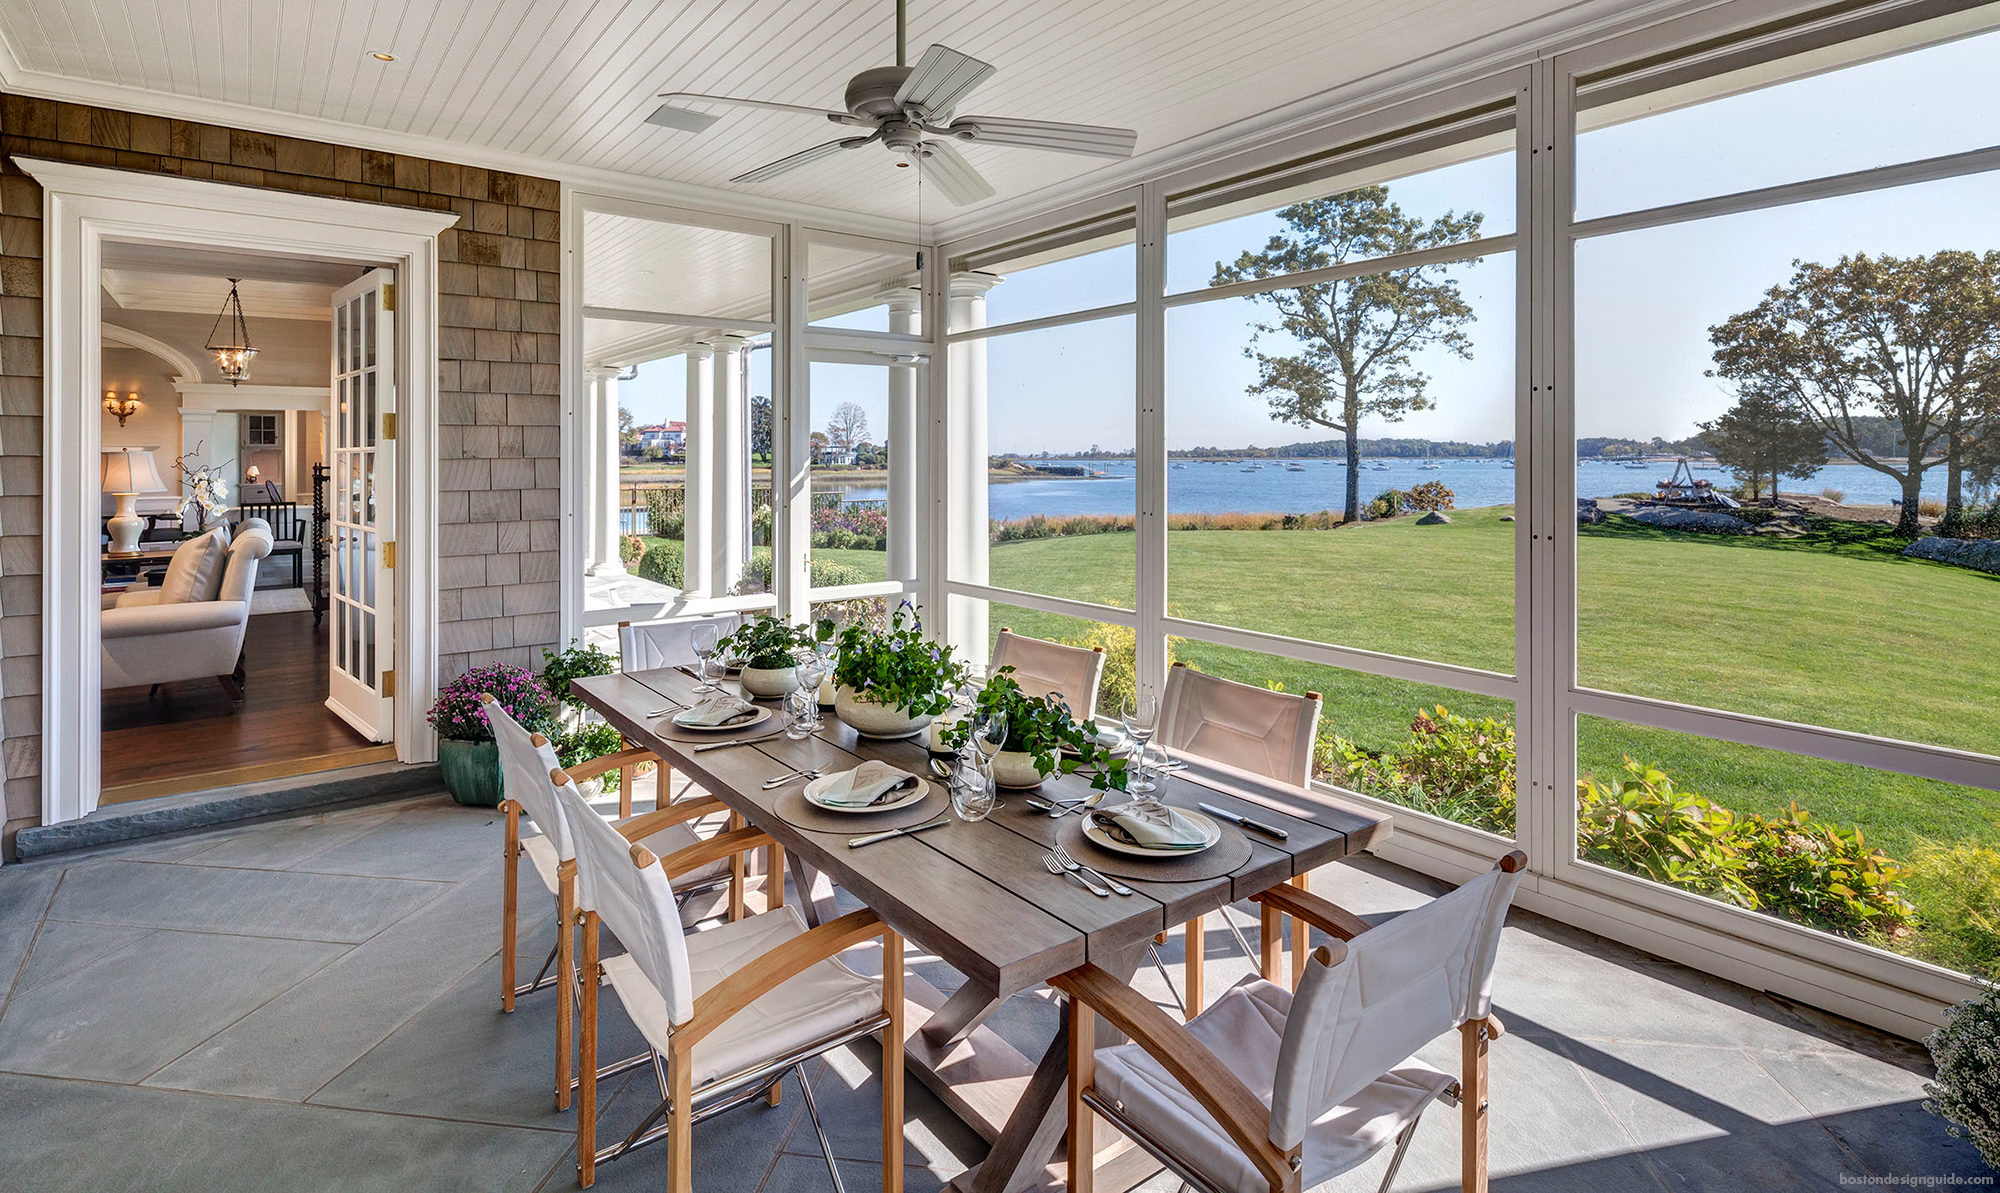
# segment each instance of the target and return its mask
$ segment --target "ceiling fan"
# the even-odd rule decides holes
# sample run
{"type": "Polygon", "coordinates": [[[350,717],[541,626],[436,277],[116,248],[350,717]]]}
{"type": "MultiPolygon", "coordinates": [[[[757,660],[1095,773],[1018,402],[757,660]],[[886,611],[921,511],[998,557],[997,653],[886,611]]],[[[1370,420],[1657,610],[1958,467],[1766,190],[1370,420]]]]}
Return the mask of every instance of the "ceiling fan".
{"type": "MultiPolygon", "coordinates": [[[[663,93],[660,98],[671,101],[724,104],[821,117],[836,124],[870,130],[866,134],[837,139],[772,161],[731,179],[739,183],[759,183],[840,153],[878,142],[905,159],[899,166],[921,161],[949,201],[963,206],[995,195],[994,187],[949,143],[953,140],[1121,158],[1132,155],[1137,137],[1135,130],[1046,121],[986,116],[954,116],[956,105],[994,73],[995,66],[934,43],[913,68],[906,64],[906,0],[896,0],[896,65],[866,69],[848,81],[844,112],[770,101],[686,92],[663,93]]],[[[648,123],[687,132],[703,132],[720,117],[669,103],[648,117],[648,123]]]]}

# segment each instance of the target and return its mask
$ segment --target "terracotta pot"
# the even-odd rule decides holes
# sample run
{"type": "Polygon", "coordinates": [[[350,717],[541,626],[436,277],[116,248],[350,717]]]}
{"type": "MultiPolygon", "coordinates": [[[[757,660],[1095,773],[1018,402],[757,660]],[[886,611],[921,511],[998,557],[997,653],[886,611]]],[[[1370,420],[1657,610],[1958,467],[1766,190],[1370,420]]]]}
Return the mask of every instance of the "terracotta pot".
{"type": "Polygon", "coordinates": [[[843,685],[837,690],[835,704],[836,714],[861,736],[880,739],[897,739],[910,737],[925,729],[933,720],[933,715],[912,716],[903,709],[863,698],[850,686],[843,685]]]}
{"type": "Polygon", "coordinates": [[[746,666],[740,672],[739,679],[743,690],[752,697],[771,699],[782,698],[799,687],[798,670],[796,666],[781,668],[761,668],[746,666]]]}
{"type": "Polygon", "coordinates": [[[1020,751],[1003,750],[994,756],[993,765],[994,778],[997,786],[1013,789],[1031,789],[1040,786],[1048,776],[1043,775],[1038,769],[1033,755],[1020,751]]]}

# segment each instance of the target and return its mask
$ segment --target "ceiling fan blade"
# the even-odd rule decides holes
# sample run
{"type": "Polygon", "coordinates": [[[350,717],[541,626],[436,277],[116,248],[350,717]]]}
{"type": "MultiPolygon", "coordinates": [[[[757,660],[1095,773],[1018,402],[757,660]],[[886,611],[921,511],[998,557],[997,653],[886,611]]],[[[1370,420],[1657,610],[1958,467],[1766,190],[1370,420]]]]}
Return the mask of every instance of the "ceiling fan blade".
{"type": "Polygon", "coordinates": [[[1130,157],[1134,151],[1137,135],[1136,130],[1014,118],[968,115],[954,119],[947,131],[981,144],[1012,146],[1117,158],[1130,157]]]}
{"type": "Polygon", "coordinates": [[[735,183],[756,183],[765,181],[822,159],[836,155],[843,150],[855,148],[872,142],[881,136],[879,132],[867,137],[846,138],[820,144],[765,164],[731,179],[735,183]]]}
{"type": "Polygon", "coordinates": [[[897,93],[894,101],[901,107],[918,109],[928,119],[942,119],[957,103],[994,73],[995,66],[934,43],[925,52],[897,93]]]}
{"type": "MultiPolygon", "coordinates": [[[[660,93],[659,98],[674,101],[721,104],[820,117],[838,123],[864,126],[868,123],[846,112],[763,100],[685,92],[660,93]]],[[[668,103],[647,118],[650,123],[689,132],[701,132],[718,120],[719,116],[694,111],[668,103]]]]}
{"type": "Polygon", "coordinates": [[[993,196],[997,192],[976,169],[946,141],[927,141],[920,147],[924,160],[921,166],[954,205],[967,206],[993,196]]]}

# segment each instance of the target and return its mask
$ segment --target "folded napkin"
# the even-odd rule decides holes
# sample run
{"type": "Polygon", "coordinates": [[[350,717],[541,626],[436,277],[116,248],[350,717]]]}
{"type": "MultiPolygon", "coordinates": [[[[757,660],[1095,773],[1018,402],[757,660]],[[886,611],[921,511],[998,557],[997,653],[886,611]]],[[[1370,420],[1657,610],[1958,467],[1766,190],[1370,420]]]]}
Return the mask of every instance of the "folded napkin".
{"type": "Polygon", "coordinates": [[[756,706],[745,700],[727,693],[716,693],[671,718],[674,724],[684,726],[717,727],[747,719],[757,712],[756,706]]]}
{"type": "Polygon", "coordinates": [[[891,802],[906,796],[919,782],[918,777],[881,761],[869,760],[847,772],[838,775],[815,795],[815,800],[825,804],[858,807],[891,802]]]}
{"type": "Polygon", "coordinates": [[[1199,824],[1177,810],[1161,803],[1149,801],[1126,804],[1112,810],[1091,813],[1095,825],[1115,840],[1134,847],[1164,851],[1194,850],[1205,847],[1209,840],[1207,833],[1199,824]]]}

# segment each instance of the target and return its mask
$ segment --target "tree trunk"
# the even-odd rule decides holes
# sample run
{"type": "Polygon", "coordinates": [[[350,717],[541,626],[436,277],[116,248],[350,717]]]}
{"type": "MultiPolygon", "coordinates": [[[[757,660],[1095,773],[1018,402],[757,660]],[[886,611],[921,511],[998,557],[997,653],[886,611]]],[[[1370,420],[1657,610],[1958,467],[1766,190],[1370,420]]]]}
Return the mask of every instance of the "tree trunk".
{"type": "Polygon", "coordinates": [[[1349,420],[1345,434],[1346,458],[1346,481],[1344,522],[1350,524],[1358,521],[1360,516],[1359,495],[1359,464],[1358,429],[1353,420],[1349,420]]]}
{"type": "Polygon", "coordinates": [[[1943,537],[1958,538],[1962,531],[1962,481],[1964,470],[1962,424],[1955,418],[1947,436],[1947,489],[1944,512],[1937,527],[1937,533],[1943,537]]]}
{"type": "Polygon", "coordinates": [[[1914,538],[1920,534],[1919,515],[1920,496],[1923,468],[1912,466],[1902,479],[1902,504],[1895,530],[1898,536],[1914,538]]]}

